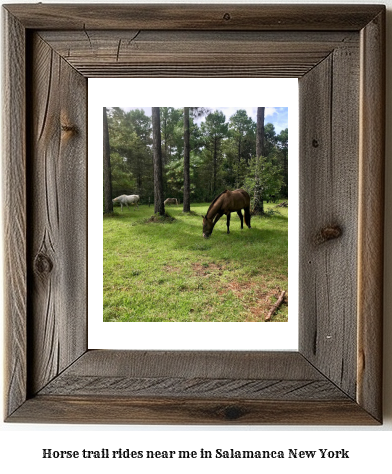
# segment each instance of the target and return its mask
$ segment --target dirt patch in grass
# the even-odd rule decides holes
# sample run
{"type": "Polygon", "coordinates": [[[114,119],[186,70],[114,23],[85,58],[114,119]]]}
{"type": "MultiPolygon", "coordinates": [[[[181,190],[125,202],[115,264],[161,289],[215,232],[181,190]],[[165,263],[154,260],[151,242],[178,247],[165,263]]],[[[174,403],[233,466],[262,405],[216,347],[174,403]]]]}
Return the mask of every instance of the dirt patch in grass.
{"type": "Polygon", "coordinates": [[[163,268],[164,271],[168,273],[177,273],[177,274],[181,273],[182,269],[183,268],[178,267],[174,267],[170,265],[165,265],[163,268]]]}
{"type": "Polygon", "coordinates": [[[223,265],[219,264],[211,263],[196,263],[192,265],[193,272],[198,276],[201,277],[207,277],[213,275],[221,276],[223,273],[223,269],[224,269],[223,265]]]}
{"type": "MultiPolygon", "coordinates": [[[[246,319],[247,322],[256,322],[263,321],[279,296],[281,292],[280,288],[269,288],[259,282],[244,282],[232,281],[222,286],[218,294],[223,295],[228,292],[231,292],[238,298],[249,313],[248,317],[246,319]]],[[[284,305],[287,305],[287,299],[285,299],[284,305]]],[[[274,319],[274,315],[271,320],[272,322],[274,319]]]]}
{"type": "MultiPolygon", "coordinates": [[[[222,297],[230,292],[241,301],[241,303],[248,312],[247,322],[256,322],[263,321],[281,293],[282,289],[271,287],[266,280],[258,280],[249,281],[240,281],[236,280],[215,282],[216,294],[222,297]]],[[[225,269],[224,264],[208,263],[197,263],[192,265],[193,272],[199,277],[205,277],[203,278],[222,276],[225,269]]],[[[285,300],[281,307],[288,304],[288,297],[286,292],[285,300]]],[[[274,321],[274,315],[271,320],[274,321]]]]}

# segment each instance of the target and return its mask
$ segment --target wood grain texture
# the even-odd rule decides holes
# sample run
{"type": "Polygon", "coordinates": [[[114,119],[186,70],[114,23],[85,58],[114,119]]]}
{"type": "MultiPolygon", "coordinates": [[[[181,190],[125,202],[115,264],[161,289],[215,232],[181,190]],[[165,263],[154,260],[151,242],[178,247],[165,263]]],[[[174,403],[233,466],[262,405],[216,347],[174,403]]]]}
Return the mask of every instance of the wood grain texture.
{"type": "Polygon", "coordinates": [[[29,5],[16,5],[5,5],[8,10],[18,17],[26,28],[37,29],[47,29],[51,28],[75,30],[92,29],[145,29],[184,30],[278,30],[293,31],[297,30],[324,31],[336,31],[340,30],[357,31],[365,26],[380,10],[380,5],[317,5],[313,4],[303,5],[233,5],[187,5],[183,4],[149,5],[78,4],[54,5],[43,4],[29,5]]]}
{"type": "Polygon", "coordinates": [[[67,370],[67,376],[76,376],[131,377],[183,377],[221,379],[265,379],[279,378],[283,380],[325,380],[324,376],[310,364],[299,352],[274,352],[212,351],[130,351],[108,350],[90,350],[67,370]]]}
{"type": "Polygon", "coordinates": [[[26,120],[25,83],[25,30],[17,20],[4,11],[3,20],[3,107],[2,114],[3,128],[2,167],[3,179],[4,245],[4,297],[6,366],[5,373],[5,415],[8,416],[26,400],[27,366],[26,354],[27,338],[26,320],[27,310],[27,274],[26,251],[27,240],[26,229],[26,153],[25,124],[26,120]]]}
{"type": "Polygon", "coordinates": [[[40,33],[41,37],[73,66],[86,77],[126,77],[145,74],[162,76],[179,75],[201,75],[207,71],[212,75],[236,76],[247,75],[270,77],[301,77],[343,42],[347,45],[356,41],[357,34],[348,32],[335,32],[319,34],[311,32],[292,32],[286,35],[277,32],[161,31],[143,31],[131,30],[107,31],[85,30],[80,32],[44,31],[40,33]]]}
{"type": "Polygon", "coordinates": [[[84,376],[75,376],[61,375],[53,382],[43,389],[40,395],[85,396],[95,396],[98,390],[101,396],[110,396],[139,398],[143,397],[181,399],[197,397],[201,399],[212,399],[218,397],[224,399],[280,400],[344,400],[348,397],[328,380],[321,381],[309,380],[251,379],[213,379],[198,377],[165,377],[151,378],[151,376],[130,378],[124,377],[84,376]]]}
{"type": "Polygon", "coordinates": [[[300,315],[300,350],[313,364],[354,399],[356,391],[356,327],[357,313],[356,288],[357,260],[358,164],[359,131],[357,122],[359,102],[359,49],[341,47],[337,49],[300,81],[300,147],[302,151],[300,158],[300,315]]]}
{"type": "Polygon", "coordinates": [[[382,343],[383,286],[384,206],[384,166],[385,144],[385,12],[383,11],[361,31],[361,54],[360,147],[359,207],[358,284],[358,376],[357,400],[380,420],[382,416],[382,343]]]}
{"type": "Polygon", "coordinates": [[[79,74],[36,35],[31,36],[32,51],[31,98],[32,102],[30,156],[28,167],[29,179],[28,196],[29,234],[29,267],[31,323],[29,345],[33,362],[30,366],[29,389],[33,395],[86,350],[86,328],[87,308],[87,226],[86,99],[86,79],[79,74]]]}
{"type": "Polygon", "coordinates": [[[137,424],[226,425],[334,425],[374,425],[378,423],[355,402],[349,399],[338,401],[303,401],[251,400],[246,399],[234,400],[222,399],[204,400],[199,398],[191,399],[145,399],[99,396],[74,397],[70,396],[39,396],[27,401],[8,421],[14,422],[55,423],[80,423],[91,424],[96,423],[137,424]]]}
{"type": "Polygon", "coordinates": [[[88,352],[42,390],[39,395],[70,395],[77,396],[94,395],[98,389],[100,395],[142,398],[193,398],[197,396],[203,399],[224,398],[230,399],[269,400],[343,400],[347,396],[317,370],[299,353],[259,352],[247,352],[173,351],[107,351],[95,350],[88,352]]]}

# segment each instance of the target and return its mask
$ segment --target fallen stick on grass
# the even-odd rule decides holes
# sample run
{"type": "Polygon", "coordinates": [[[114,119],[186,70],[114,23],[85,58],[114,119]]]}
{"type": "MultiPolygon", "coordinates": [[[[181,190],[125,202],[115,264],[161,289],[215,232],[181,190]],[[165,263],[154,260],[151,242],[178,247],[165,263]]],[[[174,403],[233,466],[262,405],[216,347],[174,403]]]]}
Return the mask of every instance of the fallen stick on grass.
{"type": "Polygon", "coordinates": [[[272,316],[277,310],[280,307],[284,300],[285,295],[285,291],[282,291],[279,298],[267,315],[265,319],[265,321],[270,321],[272,316]]]}

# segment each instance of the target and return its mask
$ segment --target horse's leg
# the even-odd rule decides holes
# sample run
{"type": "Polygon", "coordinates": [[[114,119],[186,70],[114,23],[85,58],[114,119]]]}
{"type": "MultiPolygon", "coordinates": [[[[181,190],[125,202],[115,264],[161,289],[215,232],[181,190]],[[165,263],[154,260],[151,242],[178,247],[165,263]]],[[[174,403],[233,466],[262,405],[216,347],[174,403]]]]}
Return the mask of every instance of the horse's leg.
{"type": "Polygon", "coordinates": [[[248,207],[244,209],[245,217],[245,222],[249,229],[250,227],[251,229],[251,221],[250,208],[248,207]]]}
{"type": "Polygon", "coordinates": [[[213,223],[214,227],[215,225],[221,217],[222,217],[223,213],[217,213],[214,219],[213,223]]]}
{"type": "Polygon", "coordinates": [[[215,217],[213,223],[213,227],[211,228],[214,228],[219,219],[222,217],[223,213],[219,213],[221,212],[217,213],[215,217]]]}
{"type": "Polygon", "coordinates": [[[230,226],[230,222],[231,214],[230,211],[227,215],[227,234],[231,233],[230,232],[229,228],[230,226]]]}
{"type": "Polygon", "coordinates": [[[242,211],[240,210],[238,211],[237,212],[237,213],[241,221],[241,229],[243,229],[243,218],[242,211]]]}

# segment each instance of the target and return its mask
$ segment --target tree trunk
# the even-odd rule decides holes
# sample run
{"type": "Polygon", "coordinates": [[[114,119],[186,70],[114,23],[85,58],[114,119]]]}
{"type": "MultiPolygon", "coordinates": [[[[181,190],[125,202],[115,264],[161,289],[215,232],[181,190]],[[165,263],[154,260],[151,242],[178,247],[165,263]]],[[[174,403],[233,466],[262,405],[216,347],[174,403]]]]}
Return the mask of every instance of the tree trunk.
{"type": "Polygon", "coordinates": [[[163,191],[162,164],[161,138],[160,125],[160,111],[159,107],[152,107],[152,116],[153,138],[153,154],[154,176],[154,214],[158,213],[163,217],[165,213],[163,191]]]}
{"type": "Polygon", "coordinates": [[[283,164],[284,172],[284,183],[285,185],[284,190],[284,194],[285,198],[288,198],[288,153],[286,149],[284,152],[284,161],[283,159],[284,165],[283,164]]]}
{"type": "Polygon", "coordinates": [[[262,215],[264,214],[263,200],[262,177],[260,174],[261,172],[259,165],[259,161],[260,157],[264,155],[264,123],[265,107],[257,107],[257,121],[256,144],[256,161],[255,182],[254,201],[253,214],[262,215]]]}
{"type": "Polygon", "coordinates": [[[190,164],[190,147],[189,114],[189,107],[184,107],[184,189],[183,208],[183,212],[190,212],[190,170],[189,172],[190,164]]]}
{"type": "Polygon", "coordinates": [[[216,180],[218,164],[218,149],[217,151],[218,145],[217,143],[218,139],[216,137],[214,140],[214,186],[213,184],[214,192],[214,197],[216,193],[216,180]]]}
{"type": "Polygon", "coordinates": [[[236,187],[239,187],[240,185],[240,176],[241,158],[241,135],[239,136],[238,147],[238,159],[237,176],[237,180],[236,187]]]}
{"type": "Polygon", "coordinates": [[[264,123],[265,107],[258,107],[257,110],[257,124],[256,145],[256,155],[258,159],[260,156],[264,156],[264,123]]]}
{"type": "Polygon", "coordinates": [[[110,157],[110,148],[108,127],[107,114],[106,107],[103,107],[103,168],[104,190],[104,214],[110,214],[113,212],[112,191],[111,166],[110,157]]]}

